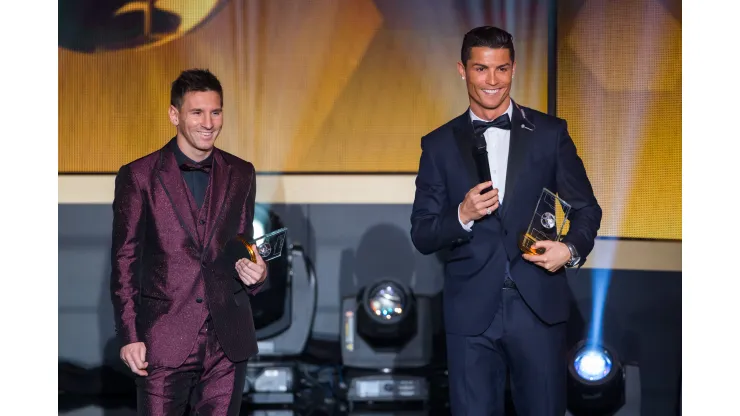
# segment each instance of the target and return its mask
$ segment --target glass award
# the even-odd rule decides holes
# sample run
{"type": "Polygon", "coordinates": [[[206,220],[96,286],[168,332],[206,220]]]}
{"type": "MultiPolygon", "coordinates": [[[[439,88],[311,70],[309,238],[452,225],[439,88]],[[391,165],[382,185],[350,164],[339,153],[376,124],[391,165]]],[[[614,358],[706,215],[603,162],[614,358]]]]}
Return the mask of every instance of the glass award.
{"type": "Polygon", "coordinates": [[[551,241],[560,241],[561,236],[565,228],[571,208],[570,204],[563,200],[546,188],[543,188],[542,192],[537,204],[529,226],[526,231],[520,235],[519,242],[519,247],[521,251],[527,254],[542,254],[545,252],[544,248],[536,249],[531,248],[538,241],[550,240],[551,241]]]}
{"type": "Polygon", "coordinates": [[[240,236],[236,237],[244,249],[240,250],[243,258],[249,258],[253,263],[257,261],[255,249],[266,263],[281,256],[285,242],[287,228],[281,228],[257,238],[248,240],[240,236]]]}

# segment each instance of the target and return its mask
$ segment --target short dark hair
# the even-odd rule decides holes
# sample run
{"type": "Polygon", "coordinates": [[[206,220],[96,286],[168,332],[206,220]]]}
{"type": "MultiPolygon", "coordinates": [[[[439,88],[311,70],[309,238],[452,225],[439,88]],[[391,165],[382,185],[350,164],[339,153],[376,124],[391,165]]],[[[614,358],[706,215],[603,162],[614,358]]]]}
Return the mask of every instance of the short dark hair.
{"type": "Polygon", "coordinates": [[[511,61],[514,62],[515,58],[515,54],[512,35],[504,30],[493,26],[482,26],[470,30],[464,37],[461,50],[461,61],[465,67],[471,55],[471,50],[473,47],[504,48],[509,49],[511,61]]]}
{"type": "Polygon", "coordinates": [[[221,105],[223,105],[223,92],[221,84],[216,76],[206,69],[189,69],[182,72],[176,80],[172,82],[171,91],[171,104],[179,109],[182,107],[184,97],[188,92],[201,91],[214,91],[218,93],[221,99],[221,105]]]}

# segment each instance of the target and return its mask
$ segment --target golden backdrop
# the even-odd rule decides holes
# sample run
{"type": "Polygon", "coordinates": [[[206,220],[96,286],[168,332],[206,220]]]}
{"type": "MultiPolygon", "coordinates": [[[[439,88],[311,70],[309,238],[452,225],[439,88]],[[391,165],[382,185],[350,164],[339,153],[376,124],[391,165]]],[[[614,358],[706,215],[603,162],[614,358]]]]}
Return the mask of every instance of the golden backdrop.
{"type": "MultiPolygon", "coordinates": [[[[542,111],[547,111],[547,1],[450,2],[443,0],[315,0],[163,0],[148,2],[122,0],[61,0],[60,5],[59,90],[59,173],[84,172],[113,173],[122,165],[162,146],[175,133],[167,118],[170,84],[184,68],[207,67],[220,77],[225,90],[225,124],[217,146],[255,163],[259,172],[416,172],[420,137],[467,109],[466,93],[455,67],[463,34],[472,27],[493,23],[514,33],[518,71],[512,94],[519,102],[542,111]]],[[[600,236],[681,240],[681,4],[674,0],[574,1],[558,1],[557,114],[566,119],[605,213],[600,236]]]]}
{"type": "Polygon", "coordinates": [[[585,164],[604,214],[600,235],[634,238],[669,239],[680,240],[682,235],[681,152],[682,146],[681,123],[681,2],[673,0],[570,1],[559,1],[558,40],[557,114],[569,121],[569,128],[585,164]]]}
{"type": "Polygon", "coordinates": [[[466,110],[468,97],[456,69],[463,34],[473,26],[496,23],[514,33],[517,50],[518,74],[514,95],[521,103],[547,111],[547,9],[545,1],[499,1],[476,7],[446,0],[329,0],[307,1],[281,0],[209,0],[134,2],[123,0],[60,2],[59,95],[59,172],[115,172],[120,166],[162,146],[175,133],[167,118],[170,83],[187,67],[206,67],[213,71],[223,83],[225,125],[216,145],[254,163],[260,172],[415,172],[418,166],[421,136],[466,110]],[[104,22],[90,29],[90,20],[104,22]],[[110,34],[113,26],[120,34],[116,37],[110,34]]]}

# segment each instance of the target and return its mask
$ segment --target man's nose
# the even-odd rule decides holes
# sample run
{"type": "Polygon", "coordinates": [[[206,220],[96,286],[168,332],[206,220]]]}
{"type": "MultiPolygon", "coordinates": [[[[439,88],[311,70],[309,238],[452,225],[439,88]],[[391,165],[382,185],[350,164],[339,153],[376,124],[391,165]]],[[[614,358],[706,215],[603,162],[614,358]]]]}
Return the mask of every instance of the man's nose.
{"type": "Polygon", "coordinates": [[[204,118],[204,120],[202,124],[205,128],[209,129],[213,127],[213,122],[212,117],[210,114],[206,114],[204,118]]]}
{"type": "Polygon", "coordinates": [[[495,69],[493,69],[488,71],[487,83],[491,85],[495,85],[497,82],[498,81],[495,69]]]}

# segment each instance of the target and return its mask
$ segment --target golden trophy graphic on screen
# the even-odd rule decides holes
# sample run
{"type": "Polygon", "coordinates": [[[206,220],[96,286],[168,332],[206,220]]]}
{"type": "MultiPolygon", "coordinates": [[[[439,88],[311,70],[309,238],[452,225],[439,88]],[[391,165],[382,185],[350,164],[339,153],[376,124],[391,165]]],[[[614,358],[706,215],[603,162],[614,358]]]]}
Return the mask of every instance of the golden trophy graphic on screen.
{"type": "Polygon", "coordinates": [[[197,28],[218,12],[227,0],[59,0],[59,46],[73,51],[90,53],[131,49],[141,49],[153,47],[176,39],[197,28]]]}
{"type": "Polygon", "coordinates": [[[544,248],[534,249],[531,247],[538,241],[548,240],[553,241],[559,241],[567,221],[571,208],[570,204],[563,200],[546,188],[543,188],[541,195],[538,201],[530,223],[526,231],[519,236],[519,247],[521,251],[527,254],[540,254],[544,253],[544,248]]]}

